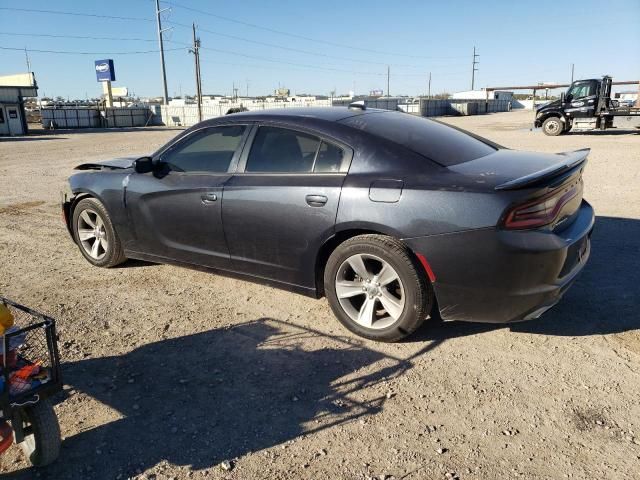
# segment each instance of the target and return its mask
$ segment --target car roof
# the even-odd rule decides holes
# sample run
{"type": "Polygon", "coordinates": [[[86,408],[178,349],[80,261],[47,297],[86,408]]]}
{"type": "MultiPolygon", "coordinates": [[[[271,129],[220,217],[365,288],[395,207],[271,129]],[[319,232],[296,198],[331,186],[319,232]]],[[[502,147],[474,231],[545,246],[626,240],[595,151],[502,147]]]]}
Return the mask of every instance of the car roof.
{"type": "Polygon", "coordinates": [[[362,110],[358,108],[340,107],[288,107],[286,108],[276,108],[261,110],[240,112],[227,115],[223,118],[233,119],[240,118],[244,120],[256,120],[260,121],[271,120],[277,120],[301,118],[310,118],[336,122],[350,117],[370,113],[383,112],[386,110],[376,109],[368,109],[362,110]]]}

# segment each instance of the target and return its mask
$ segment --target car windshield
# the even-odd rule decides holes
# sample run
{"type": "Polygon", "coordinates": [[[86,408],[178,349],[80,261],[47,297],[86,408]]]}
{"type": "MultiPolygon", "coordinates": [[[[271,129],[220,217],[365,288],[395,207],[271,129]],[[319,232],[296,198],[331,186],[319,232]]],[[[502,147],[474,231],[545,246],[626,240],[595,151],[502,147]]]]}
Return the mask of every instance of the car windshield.
{"type": "Polygon", "coordinates": [[[590,96],[596,94],[594,82],[586,82],[584,83],[577,83],[570,87],[567,93],[567,97],[575,99],[590,96]]]}
{"type": "Polygon", "coordinates": [[[370,133],[401,145],[443,166],[450,166],[473,160],[493,153],[498,149],[487,140],[484,140],[438,122],[400,112],[375,112],[346,118],[341,122],[370,133]]]}

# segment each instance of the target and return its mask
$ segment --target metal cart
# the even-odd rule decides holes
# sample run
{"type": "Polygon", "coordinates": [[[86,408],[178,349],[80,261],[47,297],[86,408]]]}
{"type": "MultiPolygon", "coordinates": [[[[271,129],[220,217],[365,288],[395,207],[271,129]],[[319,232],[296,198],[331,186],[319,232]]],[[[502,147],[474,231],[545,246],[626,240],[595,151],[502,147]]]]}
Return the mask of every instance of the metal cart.
{"type": "Polygon", "coordinates": [[[63,389],[62,385],[54,319],[0,296],[0,302],[8,308],[15,320],[14,326],[4,333],[0,355],[0,454],[10,447],[13,441],[21,446],[32,465],[37,466],[47,465],[55,461],[59,454],[61,443],[60,428],[50,397],[63,389]]]}

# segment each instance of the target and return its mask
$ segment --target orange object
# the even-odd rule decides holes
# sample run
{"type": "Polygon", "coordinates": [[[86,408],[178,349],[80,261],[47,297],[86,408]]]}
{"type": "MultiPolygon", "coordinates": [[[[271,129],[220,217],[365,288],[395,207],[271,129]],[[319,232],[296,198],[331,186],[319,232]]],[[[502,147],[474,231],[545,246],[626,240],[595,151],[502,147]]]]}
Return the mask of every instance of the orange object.
{"type": "Polygon", "coordinates": [[[32,376],[40,372],[40,367],[39,362],[35,362],[37,363],[27,365],[15,371],[11,374],[11,378],[17,378],[25,380],[32,376]]]}

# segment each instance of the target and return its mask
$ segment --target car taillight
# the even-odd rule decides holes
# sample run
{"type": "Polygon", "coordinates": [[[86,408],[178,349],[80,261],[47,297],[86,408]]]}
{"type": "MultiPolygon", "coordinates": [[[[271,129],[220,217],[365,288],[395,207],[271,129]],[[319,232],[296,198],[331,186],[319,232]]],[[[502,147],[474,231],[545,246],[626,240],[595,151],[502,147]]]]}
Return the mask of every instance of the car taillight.
{"type": "Polygon", "coordinates": [[[575,197],[580,191],[579,184],[574,184],[571,187],[557,190],[549,194],[532,201],[527,202],[513,207],[508,211],[504,218],[503,227],[507,229],[528,229],[541,227],[552,223],[557,217],[563,207],[575,197]]]}

